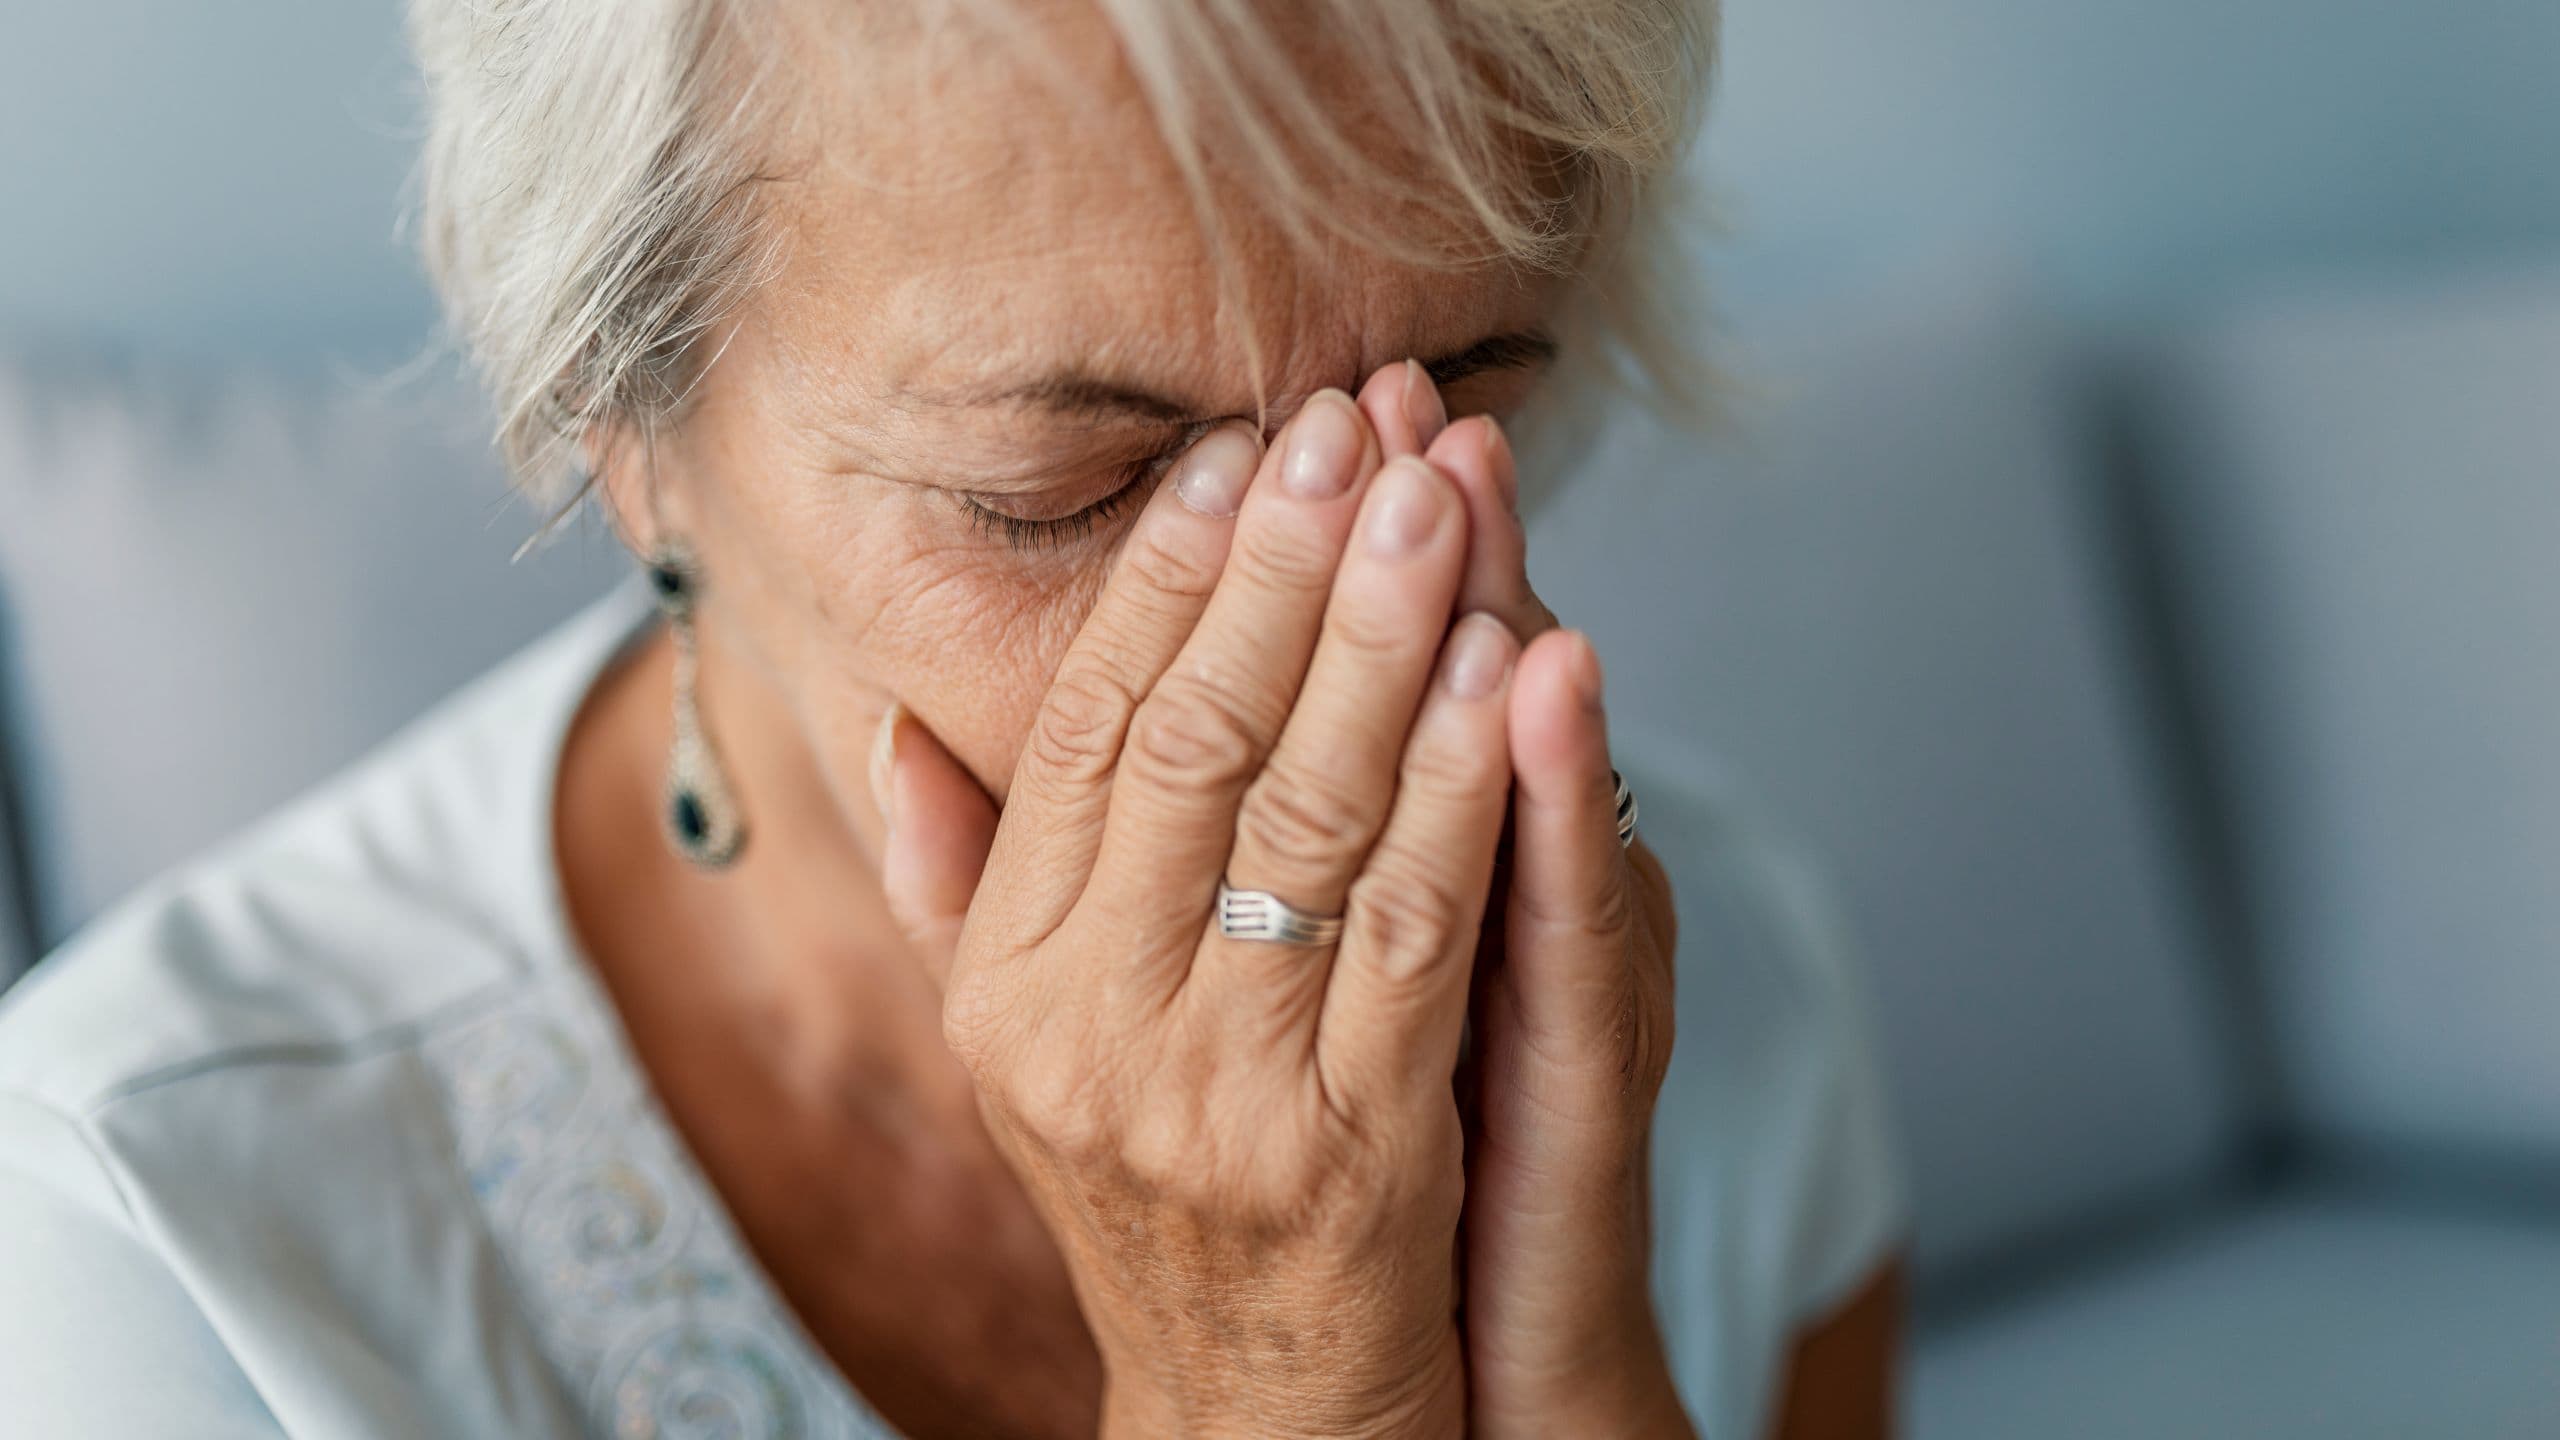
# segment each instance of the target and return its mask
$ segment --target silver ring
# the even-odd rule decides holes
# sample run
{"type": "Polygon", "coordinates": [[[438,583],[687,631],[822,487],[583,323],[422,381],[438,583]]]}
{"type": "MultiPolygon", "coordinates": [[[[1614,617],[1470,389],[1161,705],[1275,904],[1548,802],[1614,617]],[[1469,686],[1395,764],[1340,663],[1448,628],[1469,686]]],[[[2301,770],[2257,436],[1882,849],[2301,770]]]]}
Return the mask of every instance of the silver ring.
{"type": "Polygon", "coordinates": [[[1235,940],[1321,946],[1334,943],[1343,931],[1343,919],[1338,916],[1319,916],[1297,909],[1270,892],[1232,889],[1222,878],[1217,891],[1217,922],[1220,935],[1235,940]]]}
{"type": "Polygon", "coordinates": [[[1615,791],[1616,828],[1623,849],[1630,846],[1635,833],[1638,813],[1637,801],[1623,775],[1613,768],[1612,773],[1615,791]]]}

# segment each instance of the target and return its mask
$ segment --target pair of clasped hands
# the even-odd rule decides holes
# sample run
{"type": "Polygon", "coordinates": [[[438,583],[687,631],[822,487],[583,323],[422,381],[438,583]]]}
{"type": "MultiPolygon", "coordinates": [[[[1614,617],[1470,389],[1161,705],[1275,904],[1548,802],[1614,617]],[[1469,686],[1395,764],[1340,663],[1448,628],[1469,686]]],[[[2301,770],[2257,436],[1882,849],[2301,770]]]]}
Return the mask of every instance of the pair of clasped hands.
{"type": "MultiPolygon", "coordinates": [[[[1030,729],[1002,814],[920,835],[893,819],[883,876],[900,923],[945,973],[944,1036],[978,1083],[981,1113],[1062,1248],[1106,1368],[1104,1435],[1688,1435],[1647,1297],[1647,1133],[1670,1048],[1673,926],[1668,882],[1642,843],[1620,847],[1597,658],[1529,589],[1512,449],[1489,415],[1451,421],[1423,368],[1408,361],[1309,400],[1266,449],[1240,421],[1198,439],[1144,505],[1030,729]],[[1221,877],[1345,923],[1337,944],[1299,945],[1224,938],[1212,912],[1221,877]],[[1472,1012],[1472,1094],[1458,1063],[1472,1012]]],[[[937,747],[898,734],[885,749],[893,817],[969,782],[937,747]]]]}

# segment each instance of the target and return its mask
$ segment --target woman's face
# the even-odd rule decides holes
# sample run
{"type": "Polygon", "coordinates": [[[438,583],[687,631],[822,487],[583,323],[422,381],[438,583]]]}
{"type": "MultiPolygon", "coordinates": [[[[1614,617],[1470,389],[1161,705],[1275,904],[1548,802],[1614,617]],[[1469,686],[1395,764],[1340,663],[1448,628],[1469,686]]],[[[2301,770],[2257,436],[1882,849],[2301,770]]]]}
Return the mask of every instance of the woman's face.
{"type": "MultiPolygon", "coordinates": [[[[1130,518],[1169,460],[1220,419],[1258,417],[1237,316],[1227,310],[1189,199],[1098,20],[1060,17],[1049,49],[1091,86],[1091,109],[1070,106],[984,49],[924,67],[845,59],[850,37],[805,14],[784,77],[801,103],[811,164],[763,190],[792,237],[782,273],[743,308],[677,433],[660,441],[648,479],[609,470],[613,502],[638,537],[683,536],[702,564],[707,673],[730,687],[710,694],[711,724],[779,718],[808,745],[832,802],[863,830],[871,823],[866,760],[879,715],[901,700],[999,800],[1048,679],[1092,603],[1130,518]]],[[[1495,363],[1443,387],[1451,415],[1513,410],[1536,376],[1521,347],[1483,341],[1541,333],[1549,288],[1494,269],[1435,273],[1346,252],[1324,261],[1298,256],[1271,231],[1243,226],[1236,252],[1267,363],[1266,440],[1310,394],[1329,386],[1351,391],[1388,361],[1490,354],[1495,363]]]]}

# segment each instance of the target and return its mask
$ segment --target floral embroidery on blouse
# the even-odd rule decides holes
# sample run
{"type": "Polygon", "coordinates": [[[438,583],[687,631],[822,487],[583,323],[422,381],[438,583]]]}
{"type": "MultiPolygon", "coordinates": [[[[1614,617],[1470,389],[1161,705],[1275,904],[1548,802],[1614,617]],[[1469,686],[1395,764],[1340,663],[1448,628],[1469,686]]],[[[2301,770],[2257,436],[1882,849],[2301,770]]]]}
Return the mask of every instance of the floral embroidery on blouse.
{"type": "Polygon", "coordinates": [[[445,1096],[465,1173],[548,1361],[576,1395],[591,1434],[621,1440],[894,1440],[894,1432],[871,1412],[800,1329],[754,1264],[656,1103],[618,1033],[606,999],[582,973],[553,971],[508,1005],[432,1038],[425,1055],[445,1096]]]}

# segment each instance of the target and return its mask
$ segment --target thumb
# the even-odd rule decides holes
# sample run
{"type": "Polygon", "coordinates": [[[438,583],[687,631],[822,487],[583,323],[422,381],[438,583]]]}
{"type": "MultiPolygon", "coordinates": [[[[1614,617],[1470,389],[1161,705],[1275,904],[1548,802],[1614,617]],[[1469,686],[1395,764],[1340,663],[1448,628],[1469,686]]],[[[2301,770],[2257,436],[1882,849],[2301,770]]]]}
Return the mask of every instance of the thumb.
{"type": "Polygon", "coordinates": [[[893,703],[882,718],[871,758],[871,783],[885,823],[881,882],[893,917],[909,939],[918,945],[937,986],[946,978],[965,916],[987,860],[997,823],[996,807],[969,773],[903,704],[893,703]]]}

